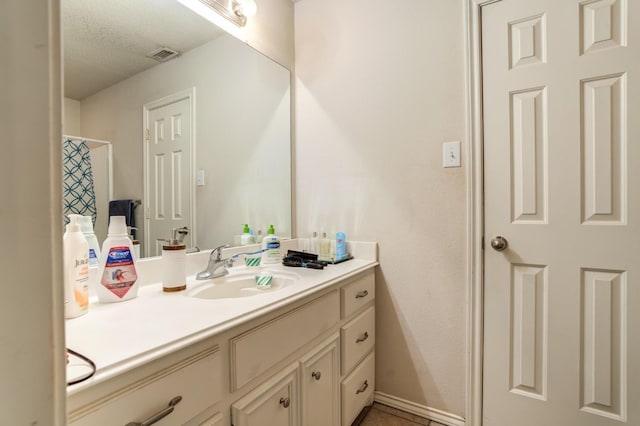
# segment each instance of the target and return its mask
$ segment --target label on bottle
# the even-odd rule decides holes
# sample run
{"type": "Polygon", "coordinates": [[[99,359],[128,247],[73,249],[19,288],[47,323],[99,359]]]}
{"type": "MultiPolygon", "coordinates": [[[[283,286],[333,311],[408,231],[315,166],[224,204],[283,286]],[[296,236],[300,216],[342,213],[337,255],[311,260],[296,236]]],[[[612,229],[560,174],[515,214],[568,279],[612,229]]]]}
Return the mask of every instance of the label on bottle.
{"type": "Polygon", "coordinates": [[[88,282],[89,276],[88,261],[85,257],[84,259],[76,259],[75,262],[73,282],[73,291],[76,308],[82,311],[86,311],[88,308],[88,282]]]}
{"type": "Polygon", "coordinates": [[[272,249],[279,249],[280,247],[280,242],[278,241],[269,241],[271,242],[267,242],[266,248],[267,250],[272,249]]]}
{"type": "Polygon", "coordinates": [[[99,266],[99,260],[94,249],[90,248],[89,251],[89,266],[99,266]]]}
{"type": "Polygon", "coordinates": [[[137,280],[137,276],[132,254],[128,246],[115,246],[110,248],[106,256],[106,261],[104,271],[100,281],[103,286],[119,298],[123,298],[126,294],[133,286],[137,280]]]}

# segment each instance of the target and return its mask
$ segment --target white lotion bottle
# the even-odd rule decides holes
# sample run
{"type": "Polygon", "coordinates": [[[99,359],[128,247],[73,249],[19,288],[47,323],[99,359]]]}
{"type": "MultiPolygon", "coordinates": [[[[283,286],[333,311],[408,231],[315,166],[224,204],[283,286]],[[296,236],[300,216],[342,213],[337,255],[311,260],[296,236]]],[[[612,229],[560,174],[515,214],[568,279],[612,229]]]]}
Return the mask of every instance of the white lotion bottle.
{"type": "Polygon", "coordinates": [[[78,222],[80,215],[69,215],[70,219],[70,223],[66,226],[66,231],[63,237],[64,286],[65,304],[64,302],[65,318],[74,318],[87,313],[88,309],[89,253],[88,243],[81,230],[80,224],[78,222]]]}
{"type": "Polygon", "coordinates": [[[100,280],[96,290],[100,303],[121,302],[136,297],[138,292],[137,276],[133,246],[132,242],[128,235],[124,216],[111,216],[108,231],[108,236],[102,247],[102,256],[99,274],[100,280]]]}
{"type": "Polygon", "coordinates": [[[89,283],[90,291],[93,292],[98,284],[99,278],[100,259],[101,253],[98,240],[94,232],[92,220],[92,216],[82,216],[78,215],[82,233],[86,239],[89,249],[89,283]]]}
{"type": "Polygon", "coordinates": [[[275,236],[275,228],[271,224],[266,235],[263,239],[262,244],[263,253],[261,262],[264,264],[277,264],[281,262],[280,247],[280,241],[279,237],[275,236]]]}

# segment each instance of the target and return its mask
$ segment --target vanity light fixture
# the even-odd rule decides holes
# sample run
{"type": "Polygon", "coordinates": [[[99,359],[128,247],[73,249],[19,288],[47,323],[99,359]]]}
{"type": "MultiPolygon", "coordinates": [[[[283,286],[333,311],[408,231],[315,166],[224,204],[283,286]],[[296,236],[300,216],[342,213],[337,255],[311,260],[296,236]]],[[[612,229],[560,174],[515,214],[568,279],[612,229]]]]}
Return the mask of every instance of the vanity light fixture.
{"type": "MultiPolygon", "coordinates": [[[[257,6],[255,0],[198,0],[199,2],[212,9],[239,27],[245,27],[248,18],[254,16],[257,11],[257,6]]],[[[186,2],[182,1],[180,2],[184,3],[186,2]]]]}
{"type": "Polygon", "coordinates": [[[250,18],[256,15],[257,11],[257,5],[255,0],[233,0],[233,9],[235,14],[242,17],[243,15],[245,18],[250,18]]]}

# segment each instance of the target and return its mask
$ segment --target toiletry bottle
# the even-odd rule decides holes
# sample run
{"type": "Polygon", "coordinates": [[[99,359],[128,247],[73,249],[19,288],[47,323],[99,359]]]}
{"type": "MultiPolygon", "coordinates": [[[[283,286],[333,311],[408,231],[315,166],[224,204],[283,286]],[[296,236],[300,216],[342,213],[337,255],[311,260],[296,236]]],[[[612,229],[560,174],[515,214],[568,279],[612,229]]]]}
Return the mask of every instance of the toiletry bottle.
{"type": "Polygon", "coordinates": [[[80,215],[69,215],[70,222],[66,227],[66,231],[63,237],[64,286],[65,302],[64,306],[65,312],[65,318],[74,318],[87,313],[88,309],[88,288],[89,272],[88,268],[89,260],[89,247],[86,239],[82,233],[80,225],[78,222],[80,215]]]}
{"type": "Polygon", "coordinates": [[[266,251],[264,251],[262,257],[262,264],[276,264],[281,262],[280,249],[280,241],[279,237],[275,236],[275,230],[273,226],[274,225],[270,225],[267,236],[264,237],[262,243],[262,249],[266,251]]]}
{"type": "Polygon", "coordinates": [[[317,254],[319,253],[319,245],[318,236],[316,231],[314,231],[310,240],[309,245],[310,245],[309,249],[310,253],[317,254]]]}
{"type": "Polygon", "coordinates": [[[240,245],[245,246],[243,245],[248,245],[252,243],[252,237],[249,226],[248,224],[244,224],[243,233],[241,236],[240,241],[240,245]]]}
{"type": "Polygon", "coordinates": [[[88,284],[91,291],[95,291],[99,281],[100,257],[101,255],[99,243],[94,233],[91,216],[82,216],[78,215],[78,220],[80,224],[82,232],[88,244],[89,250],[89,258],[88,271],[89,277],[88,284]]]}
{"type": "Polygon", "coordinates": [[[330,241],[327,237],[327,233],[322,228],[321,230],[322,236],[319,243],[320,246],[318,256],[319,260],[330,261],[332,260],[330,256],[331,249],[330,246],[331,245],[330,241]]]}
{"type": "Polygon", "coordinates": [[[137,296],[138,288],[136,268],[132,242],[127,235],[125,216],[111,216],[108,231],[108,237],[104,242],[102,248],[102,253],[101,266],[99,275],[101,284],[97,286],[97,293],[99,301],[103,303],[118,302],[127,300],[137,296]]]}
{"type": "Polygon", "coordinates": [[[172,237],[169,243],[163,245],[162,250],[163,281],[163,292],[176,292],[186,289],[186,245],[178,241],[178,234],[177,229],[173,228],[172,237]]]}
{"type": "Polygon", "coordinates": [[[346,245],[346,237],[344,232],[337,232],[336,235],[336,246],[335,261],[341,261],[347,258],[346,245]]]}
{"type": "Polygon", "coordinates": [[[89,249],[89,266],[92,267],[93,266],[98,267],[100,262],[100,249],[98,240],[94,233],[93,225],[91,216],[82,216],[78,215],[78,221],[81,227],[82,232],[87,241],[89,249]]]}

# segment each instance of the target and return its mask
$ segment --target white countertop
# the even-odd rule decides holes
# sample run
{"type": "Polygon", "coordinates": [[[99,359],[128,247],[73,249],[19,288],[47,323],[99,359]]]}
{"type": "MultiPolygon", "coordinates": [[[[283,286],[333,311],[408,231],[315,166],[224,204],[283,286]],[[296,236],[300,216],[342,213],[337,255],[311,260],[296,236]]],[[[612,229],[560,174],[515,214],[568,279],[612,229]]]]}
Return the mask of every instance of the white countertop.
{"type": "MultiPolygon", "coordinates": [[[[286,305],[377,265],[375,260],[355,259],[338,264],[327,266],[324,270],[285,267],[281,265],[263,266],[261,270],[283,271],[298,274],[299,278],[289,285],[275,291],[268,291],[254,296],[229,299],[201,299],[190,296],[196,287],[204,284],[192,276],[187,279],[187,290],[177,293],[164,293],[160,283],[141,286],[137,297],[124,302],[103,305],[92,299],[88,314],[66,321],[66,346],[91,359],[96,365],[96,373],[92,378],[67,388],[68,395],[72,394],[202,340],[208,338],[286,305]]],[[[230,271],[230,276],[249,272],[255,269],[244,266],[234,266],[230,271]]]]}

